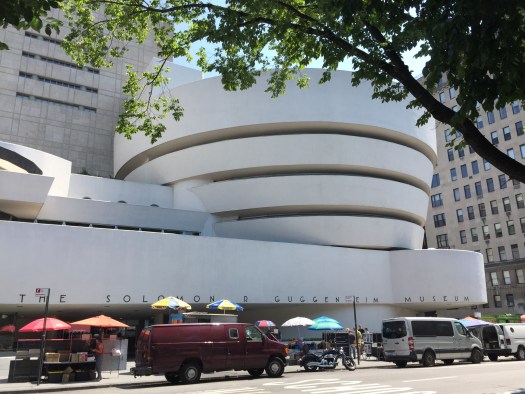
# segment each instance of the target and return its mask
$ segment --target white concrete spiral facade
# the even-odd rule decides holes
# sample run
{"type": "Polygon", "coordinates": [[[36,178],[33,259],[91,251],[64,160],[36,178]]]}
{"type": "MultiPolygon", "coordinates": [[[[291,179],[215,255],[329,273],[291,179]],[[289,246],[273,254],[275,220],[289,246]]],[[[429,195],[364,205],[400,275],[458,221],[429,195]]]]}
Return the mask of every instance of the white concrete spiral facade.
{"type": "Polygon", "coordinates": [[[371,101],[371,86],[366,83],[354,88],[350,85],[351,73],[335,72],[331,82],[323,85],[315,84],[321,74],[321,70],[307,70],[312,79],[311,88],[302,90],[290,84],[284,96],[273,99],[264,90],[264,77],[254,87],[242,92],[225,92],[218,77],[174,87],[170,94],[180,99],[185,111],[182,121],[165,120],[167,130],[162,140],[153,146],[140,136],[131,142],[117,138],[115,145],[116,175],[127,180],[174,186],[174,199],[196,199],[189,206],[197,206],[214,215],[215,221],[211,235],[233,238],[384,249],[395,248],[417,249],[422,245],[429,186],[436,157],[432,130],[414,127],[418,114],[406,109],[406,102],[384,105],[379,101],[371,101]]]}

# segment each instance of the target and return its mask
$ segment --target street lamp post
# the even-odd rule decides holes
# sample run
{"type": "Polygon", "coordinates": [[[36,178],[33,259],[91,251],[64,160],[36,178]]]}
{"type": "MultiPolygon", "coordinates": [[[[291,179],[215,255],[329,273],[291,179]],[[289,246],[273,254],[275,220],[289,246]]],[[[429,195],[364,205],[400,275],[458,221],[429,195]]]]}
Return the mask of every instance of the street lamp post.
{"type": "Polygon", "coordinates": [[[47,290],[45,309],[44,315],[43,330],[41,345],[40,350],[39,365],[37,381],[37,386],[40,384],[41,380],[43,366],[45,346],[47,330],[47,319],[49,302],[50,294],[50,288],[45,289],[41,288],[36,290],[35,295],[37,296],[41,296],[43,291],[47,290]]]}

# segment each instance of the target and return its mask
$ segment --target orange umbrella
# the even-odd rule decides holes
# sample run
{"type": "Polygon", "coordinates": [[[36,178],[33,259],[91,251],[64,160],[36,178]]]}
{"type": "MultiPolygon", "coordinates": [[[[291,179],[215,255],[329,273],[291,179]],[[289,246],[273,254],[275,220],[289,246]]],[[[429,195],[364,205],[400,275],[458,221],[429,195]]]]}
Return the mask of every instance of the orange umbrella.
{"type": "Polygon", "coordinates": [[[128,328],[129,326],[114,319],[110,317],[103,315],[97,316],[78,321],[71,323],[77,325],[86,325],[104,328],[128,328]]]}

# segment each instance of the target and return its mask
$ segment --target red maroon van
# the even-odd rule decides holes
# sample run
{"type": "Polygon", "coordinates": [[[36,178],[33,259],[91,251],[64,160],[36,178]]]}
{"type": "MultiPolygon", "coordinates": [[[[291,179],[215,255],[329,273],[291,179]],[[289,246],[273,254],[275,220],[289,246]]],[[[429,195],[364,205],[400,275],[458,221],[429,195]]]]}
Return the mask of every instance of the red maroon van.
{"type": "Polygon", "coordinates": [[[183,383],[195,383],[199,381],[202,372],[209,372],[231,370],[245,370],[254,377],[259,377],[265,370],[269,377],[278,377],[283,374],[286,363],[287,350],[286,346],[265,336],[257,327],[251,324],[237,323],[196,323],[192,324],[163,324],[150,326],[142,331],[138,339],[136,349],[136,367],[130,370],[136,376],[159,374],[164,374],[167,380],[174,383],[180,380],[183,383]]]}

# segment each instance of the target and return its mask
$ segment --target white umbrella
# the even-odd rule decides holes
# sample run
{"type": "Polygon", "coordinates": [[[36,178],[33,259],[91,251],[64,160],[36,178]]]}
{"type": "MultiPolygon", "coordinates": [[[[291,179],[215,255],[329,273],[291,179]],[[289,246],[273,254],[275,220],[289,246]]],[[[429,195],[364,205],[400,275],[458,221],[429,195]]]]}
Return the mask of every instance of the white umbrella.
{"type": "Polygon", "coordinates": [[[309,326],[315,324],[315,321],[312,320],[305,317],[296,317],[291,319],[290,319],[285,322],[280,326],[285,327],[290,327],[309,326]]]}
{"type": "Polygon", "coordinates": [[[282,327],[298,327],[298,334],[300,334],[299,327],[304,326],[310,326],[316,323],[312,320],[305,317],[295,317],[284,322],[281,326],[282,327]]]}

